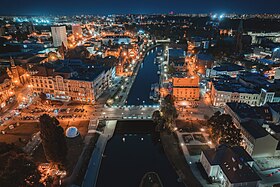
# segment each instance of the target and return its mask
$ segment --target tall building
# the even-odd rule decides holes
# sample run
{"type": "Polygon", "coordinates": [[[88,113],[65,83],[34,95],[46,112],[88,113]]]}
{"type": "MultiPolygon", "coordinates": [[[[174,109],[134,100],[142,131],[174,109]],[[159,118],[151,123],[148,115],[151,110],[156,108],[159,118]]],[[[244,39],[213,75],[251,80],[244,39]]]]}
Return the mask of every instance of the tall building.
{"type": "Polygon", "coordinates": [[[236,52],[239,54],[241,54],[243,46],[242,47],[243,32],[243,20],[240,20],[239,26],[237,31],[236,40],[236,52]]]}
{"type": "Polygon", "coordinates": [[[66,27],[65,26],[61,26],[57,27],[51,27],[51,30],[53,39],[53,43],[54,47],[58,47],[62,45],[63,42],[64,46],[67,46],[68,45],[67,38],[66,27]]]}
{"type": "Polygon", "coordinates": [[[82,29],[80,25],[78,24],[74,24],[76,25],[72,25],[72,32],[75,38],[76,39],[78,39],[82,38],[82,33],[83,35],[82,30],[82,29]]]}

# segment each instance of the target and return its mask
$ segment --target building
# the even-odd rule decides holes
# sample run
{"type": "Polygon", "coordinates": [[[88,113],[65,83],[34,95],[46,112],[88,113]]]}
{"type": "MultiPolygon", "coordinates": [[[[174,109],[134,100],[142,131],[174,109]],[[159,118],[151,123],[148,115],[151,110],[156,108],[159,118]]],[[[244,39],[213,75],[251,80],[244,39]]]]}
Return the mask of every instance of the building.
{"type": "Polygon", "coordinates": [[[72,33],[74,36],[76,40],[81,39],[83,35],[82,29],[80,25],[79,24],[76,24],[72,25],[72,33]]]}
{"type": "Polygon", "coordinates": [[[239,128],[240,128],[240,123],[253,119],[257,121],[261,124],[262,124],[266,122],[273,123],[273,114],[269,106],[251,106],[245,103],[231,102],[227,102],[224,108],[224,112],[232,116],[234,124],[239,128]]]}
{"type": "Polygon", "coordinates": [[[176,99],[178,101],[186,100],[190,100],[194,101],[195,100],[199,100],[200,96],[199,81],[199,77],[197,76],[188,77],[183,74],[175,74],[172,76],[173,90],[173,95],[176,99]]]}
{"type": "Polygon", "coordinates": [[[207,38],[197,37],[193,37],[189,39],[187,43],[188,43],[188,50],[191,51],[197,48],[204,49],[208,49],[209,47],[210,42],[209,41],[207,38]]]}
{"type": "Polygon", "coordinates": [[[272,83],[267,80],[267,78],[262,75],[256,73],[252,73],[247,72],[240,74],[238,77],[238,82],[244,86],[252,89],[256,90],[260,95],[259,105],[263,105],[268,102],[280,102],[280,93],[279,89],[280,85],[280,81],[275,81],[272,83]]]}
{"type": "Polygon", "coordinates": [[[246,103],[253,106],[259,105],[260,95],[258,92],[253,89],[249,88],[248,88],[237,82],[237,80],[230,78],[229,79],[223,78],[218,78],[220,79],[216,79],[211,82],[211,101],[214,107],[215,106],[219,107],[223,107],[225,106],[227,102],[237,102],[246,103]]]}
{"type": "Polygon", "coordinates": [[[241,186],[254,187],[259,186],[259,182],[261,179],[252,168],[254,161],[250,155],[241,147],[238,146],[234,147],[228,147],[225,145],[221,145],[217,148],[210,149],[206,150],[203,150],[201,154],[200,161],[209,178],[210,176],[214,182],[215,181],[220,182],[221,186],[226,187],[234,187],[241,186]]]}
{"type": "Polygon", "coordinates": [[[12,80],[8,75],[7,73],[4,73],[0,75],[0,112],[8,103],[12,102],[15,96],[14,87],[12,80]]]}
{"type": "Polygon", "coordinates": [[[280,104],[279,102],[277,103],[267,103],[266,106],[268,106],[272,115],[272,123],[273,123],[280,126],[280,104]]]}
{"type": "Polygon", "coordinates": [[[90,103],[94,103],[111,84],[111,80],[115,75],[115,68],[107,66],[103,67],[96,67],[90,66],[78,60],[63,60],[65,61],[60,61],[53,64],[46,63],[35,67],[32,70],[31,84],[33,89],[33,92],[37,94],[45,93],[48,99],[59,100],[65,101],[72,100],[90,103]]]}
{"type": "MultiPolygon", "coordinates": [[[[227,103],[225,109],[225,113],[230,114],[228,115],[232,116],[233,121],[237,128],[241,129],[242,139],[243,137],[242,145],[244,148],[251,156],[256,157],[275,156],[279,140],[269,133],[266,129],[269,125],[267,124],[272,124],[274,120],[273,118],[273,114],[269,106],[253,107],[247,104],[243,103],[227,103]]],[[[278,108],[276,107],[275,111],[278,108]]]]}
{"type": "Polygon", "coordinates": [[[28,72],[22,67],[17,65],[16,67],[14,60],[11,57],[10,60],[11,67],[7,69],[7,73],[10,78],[11,78],[14,86],[19,87],[23,86],[27,83],[29,82],[30,76],[28,72]]]}
{"type": "Polygon", "coordinates": [[[208,68],[206,77],[214,77],[222,75],[226,75],[234,78],[235,77],[240,74],[240,73],[245,71],[244,67],[234,64],[228,63],[224,63],[211,69],[209,69],[208,68]]]}
{"type": "Polygon", "coordinates": [[[51,30],[53,39],[53,43],[54,47],[58,47],[62,45],[62,44],[67,47],[68,45],[67,39],[66,26],[58,26],[56,27],[51,27],[51,30]]]}
{"type": "Polygon", "coordinates": [[[207,54],[200,53],[195,56],[195,61],[196,69],[198,73],[199,74],[203,76],[207,75],[206,74],[206,70],[208,69],[211,69],[212,68],[214,63],[214,59],[212,55],[208,54],[207,54]]]}
{"type": "Polygon", "coordinates": [[[176,72],[187,72],[187,65],[185,57],[170,57],[169,61],[170,65],[172,65],[174,68],[176,72]]]}
{"type": "Polygon", "coordinates": [[[259,123],[255,120],[250,120],[240,123],[240,127],[243,140],[241,144],[248,153],[253,157],[268,157],[275,156],[279,140],[278,140],[266,131],[262,126],[263,125],[259,123]]]}

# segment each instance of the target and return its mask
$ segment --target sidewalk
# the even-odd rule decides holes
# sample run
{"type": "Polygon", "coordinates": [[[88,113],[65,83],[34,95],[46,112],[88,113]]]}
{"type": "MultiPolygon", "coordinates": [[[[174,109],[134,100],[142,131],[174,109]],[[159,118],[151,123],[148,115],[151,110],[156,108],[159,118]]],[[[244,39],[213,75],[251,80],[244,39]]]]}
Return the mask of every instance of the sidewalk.
{"type": "MultiPolygon", "coordinates": [[[[178,137],[178,141],[180,146],[183,153],[179,153],[182,154],[183,154],[185,159],[189,166],[191,170],[191,171],[195,177],[201,184],[204,187],[219,187],[219,185],[217,184],[208,184],[207,182],[202,176],[195,163],[196,162],[199,160],[200,156],[192,156],[190,155],[185,142],[182,136],[184,134],[193,134],[191,133],[183,133],[183,134],[176,131],[176,136],[178,137]]],[[[202,133],[206,139],[208,142],[208,140],[205,135],[205,133],[202,133]]],[[[208,145],[211,147],[214,145],[208,145]]],[[[194,131],[193,133],[195,133],[194,131]]]]}
{"type": "Polygon", "coordinates": [[[179,176],[182,180],[186,186],[193,187],[193,186],[197,187],[202,186],[192,172],[190,167],[186,161],[184,157],[176,139],[173,135],[174,134],[167,134],[167,132],[162,132],[161,135],[161,139],[164,149],[165,153],[179,176]]]}
{"type": "Polygon", "coordinates": [[[82,186],[83,187],[95,186],[98,177],[99,169],[100,168],[103,154],[104,151],[108,140],[113,136],[114,132],[117,122],[116,120],[112,120],[112,121],[105,122],[107,123],[103,134],[101,134],[96,144],[96,146],[92,154],[88,167],[87,172],[86,172],[82,186]]]}

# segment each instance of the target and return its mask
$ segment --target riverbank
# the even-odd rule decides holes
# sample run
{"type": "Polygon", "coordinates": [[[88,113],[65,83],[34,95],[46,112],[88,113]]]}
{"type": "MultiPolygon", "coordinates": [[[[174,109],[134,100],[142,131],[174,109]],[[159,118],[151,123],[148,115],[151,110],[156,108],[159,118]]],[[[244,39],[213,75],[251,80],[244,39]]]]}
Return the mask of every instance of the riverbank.
{"type": "Polygon", "coordinates": [[[106,187],[119,186],[126,187],[139,186],[144,175],[148,172],[152,171],[157,173],[162,182],[163,186],[184,187],[183,183],[177,181],[178,177],[171,164],[164,153],[163,147],[159,139],[159,133],[155,131],[155,124],[151,121],[138,120],[138,121],[131,120],[118,121],[114,135],[110,140],[106,146],[102,163],[98,176],[97,187],[106,187]]]}
{"type": "Polygon", "coordinates": [[[165,153],[167,156],[170,162],[176,171],[176,172],[181,179],[185,186],[194,187],[192,186],[198,187],[202,186],[198,180],[196,178],[192,172],[190,167],[186,161],[184,156],[180,148],[180,146],[177,139],[176,138],[173,134],[169,134],[165,131],[160,133],[160,137],[161,135],[161,139],[165,153]]]}
{"type": "Polygon", "coordinates": [[[117,122],[116,120],[112,120],[110,121],[106,121],[106,125],[104,131],[99,137],[89,163],[88,168],[83,181],[82,186],[83,187],[95,186],[97,181],[99,170],[101,164],[103,153],[105,149],[107,143],[109,139],[113,136],[117,122]]]}
{"type": "Polygon", "coordinates": [[[138,71],[137,76],[135,73],[134,82],[128,94],[126,105],[132,105],[136,106],[145,105],[154,105],[158,104],[155,102],[150,99],[151,85],[155,83],[159,83],[158,66],[155,62],[156,58],[158,52],[161,52],[161,48],[152,47],[149,51],[147,51],[145,58],[144,58],[142,63],[139,63],[137,69],[138,71]]]}

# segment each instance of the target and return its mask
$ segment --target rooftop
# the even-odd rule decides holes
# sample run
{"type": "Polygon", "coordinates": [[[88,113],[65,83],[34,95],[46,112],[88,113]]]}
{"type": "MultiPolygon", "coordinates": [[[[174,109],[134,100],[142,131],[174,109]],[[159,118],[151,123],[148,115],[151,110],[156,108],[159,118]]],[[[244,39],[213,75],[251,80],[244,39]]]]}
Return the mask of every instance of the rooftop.
{"type": "Polygon", "coordinates": [[[227,80],[229,81],[213,81],[213,85],[215,89],[219,91],[232,92],[242,93],[257,94],[258,92],[256,90],[246,87],[239,83],[238,83],[235,81],[227,80]]]}
{"type": "Polygon", "coordinates": [[[244,67],[238,65],[236,64],[226,63],[224,64],[220,64],[222,65],[213,68],[214,70],[219,71],[229,71],[227,72],[235,71],[239,71],[244,70],[244,67]]]}
{"type": "Polygon", "coordinates": [[[61,60],[54,63],[47,63],[41,64],[32,68],[33,71],[37,71],[36,77],[37,76],[54,76],[59,73],[64,74],[69,74],[71,80],[75,80],[92,81],[97,77],[104,71],[106,71],[111,68],[109,67],[111,66],[96,66],[92,64],[85,63],[80,60],[76,59],[70,60],[61,60]]]}
{"type": "Polygon", "coordinates": [[[269,108],[270,107],[265,106],[257,107],[253,107],[245,103],[230,102],[226,104],[233,112],[237,114],[239,118],[244,119],[262,119],[266,121],[272,121],[272,114],[269,108]]]}
{"type": "Polygon", "coordinates": [[[255,120],[248,120],[248,121],[240,123],[241,126],[255,139],[261,138],[266,136],[270,134],[255,120]]]}
{"type": "Polygon", "coordinates": [[[209,61],[213,61],[214,59],[212,55],[208,54],[199,53],[198,55],[197,53],[197,58],[200,60],[209,61]]]}
{"type": "Polygon", "coordinates": [[[225,145],[222,145],[217,148],[210,149],[206,150],[203,150],[203,153],[211,165],[219,165],[224,173],[231,183],[249,182],[262,180],[260,178],[252,169],[247,163],[253,161],[252,157],[241,147],[240,146],[236,147],[229,147],[225,145]]]}

